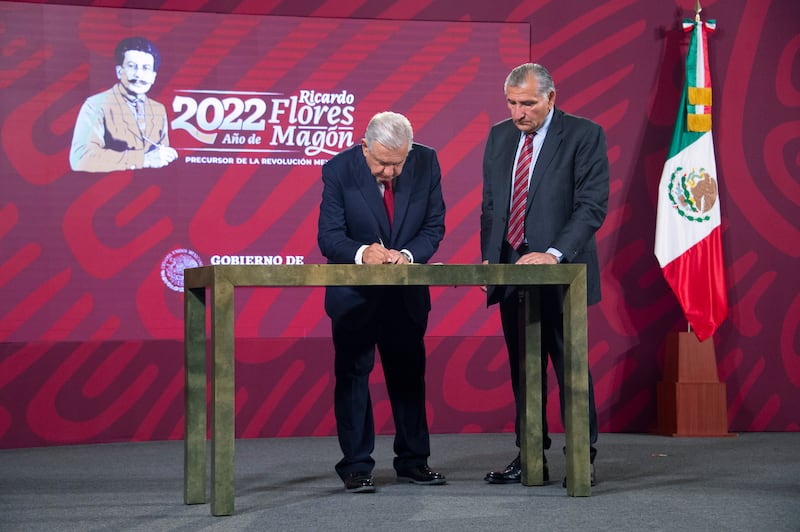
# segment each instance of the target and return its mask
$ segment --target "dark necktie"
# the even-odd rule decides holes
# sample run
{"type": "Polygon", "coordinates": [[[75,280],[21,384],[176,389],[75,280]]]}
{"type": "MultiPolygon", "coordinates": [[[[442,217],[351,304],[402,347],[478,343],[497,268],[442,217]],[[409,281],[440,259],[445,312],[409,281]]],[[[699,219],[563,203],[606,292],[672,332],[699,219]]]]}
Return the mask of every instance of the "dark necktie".
{"type": "Polygon", "coordinates": [[[392,181],[383,182],[384,186],[383,200],[387,212],[390,224],[391,225],[393,221],[394,201],[392,186],[392,181]]]}
{"type": "Polygon", "coordinates": [[[145,105],[143,100],[136,98],[134,102],[136,118],[140,128],[143,128],[145,124],[145,105]]]}
{"type": "Polygon", "coordinates": [[[515,250],[519,248],[524,241],[524,223],[528,190],[528,177],[532,160],[534,132],[526,134],[524,142],[517,163],[515,172],[510,214],[509,219],[507,237],[508,242],[515,250]]]}

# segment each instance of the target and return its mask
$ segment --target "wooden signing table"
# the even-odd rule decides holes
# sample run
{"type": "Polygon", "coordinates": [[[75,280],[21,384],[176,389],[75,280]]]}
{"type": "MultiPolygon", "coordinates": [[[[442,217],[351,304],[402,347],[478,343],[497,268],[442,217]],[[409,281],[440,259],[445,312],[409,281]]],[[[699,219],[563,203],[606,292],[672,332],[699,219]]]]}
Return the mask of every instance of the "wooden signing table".
{"type": "Polygon", "coordinates": [[[567,287],[564,306],[565,366],[565,413],[567,494],[571,496],[590,496],[590,478],[588,400],[588,372],[586,318],[586,274],[584,265],[318,265],[227,266],[208,266],[186,269],[184,273],[185,365],[184,504],[206,503],[206,357],[207,345],[206,322],[206,288],[210,296],[211,328],[210,355],[213,359],[211,381],[211,515],[231,515],[234,510],[234,443],[235,437],[234,388],[234,292],[236,287],[278,287],[408,285],[451,286],[516,285],[530,287],[525,298],[525,355],[521,364],[521,391],[526,399],[521,425],[522,485],[543,485],[543,452],[541,406],[540,324],[537,286],[562,284],[567,287]]]}

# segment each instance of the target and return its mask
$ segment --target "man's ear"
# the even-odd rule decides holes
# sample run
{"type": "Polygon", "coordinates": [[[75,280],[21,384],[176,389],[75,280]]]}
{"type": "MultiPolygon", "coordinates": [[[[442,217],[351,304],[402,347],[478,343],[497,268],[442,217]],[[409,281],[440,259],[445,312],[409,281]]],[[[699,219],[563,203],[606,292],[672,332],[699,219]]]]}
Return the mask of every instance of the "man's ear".
{"type": "Polygon", "coordinates": [[[118,80],[121,80],[122,78],[122,74],[123,70],[121,65],[117,65],[116,68],[116,75],[118,80]]]}

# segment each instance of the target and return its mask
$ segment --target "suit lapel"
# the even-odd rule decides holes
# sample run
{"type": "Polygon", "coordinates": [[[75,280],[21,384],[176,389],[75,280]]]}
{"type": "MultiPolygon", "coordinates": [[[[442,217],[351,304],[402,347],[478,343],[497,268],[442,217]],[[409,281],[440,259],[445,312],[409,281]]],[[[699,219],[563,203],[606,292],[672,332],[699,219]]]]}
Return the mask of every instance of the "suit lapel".
{"type": "MultiPolygon", "coordinates": [[[[157,114],[151,98],[148,97],[145,101],[145,106],[146,128],[145,135],[154,142],[160,144],[163,140],[159,126],[160,118],[157,114]]],[[[150,142],[145,141],[146,148],[150,142]]]]}
{"type": "Polygon", "coordinates": [[[520,132],[510,120],[508,124],[510,126],[507,130],[498,140],[499,146],[499,155],[498,160],[503,166],[499,174],[501,181],[497,184],[498,196],[495,201],[501,200],[505,203],[499,204],[496,203],[494,208],[498,212],[508,212],[511,199],[511,192],[513,184],[513,173],[520,132]]]}
{"type": "Polygon", "coordinates": [[[413,170],[414,166],[412,159],[414,157],[413,150],[408,154],[408,159],[404,167],[402,172],[395,181],[394,200],[395,200],[394,219],[391,229],[393,238],[397,235],[407,213],[410,203],[411,193],[415,186],[414,182],[415,178],[413,170]]]}
{"type": "Polygon", "coordinates": [[[528,192],[527,210],[529,211],[536,190],[541,183],[557,151],[562,139],[562,130],[561,113],[557,108],[554,113],[543,144],[534,167],[528,192]]]}
{"type": "Polygon", "coordinates": [[[123,94],[121,84],[115,87],[114,93],[119,111],[119,115],[126,130],[128,130],[129,134],[128,138],[135,142],[135,148],[141,149],[143,144],[143,140],[132,111],[128,102],[123,94]]]}
{"type": "Polygon", "coordinates": [[[377,222],[381,235],[380,235],[385,244],[389,244],[390,230],[389,221],[380,191],[375,178],[371,173],[360,150],[356,156],[355,166],[357,167],[358,183],[358,188],[361,192],[363,198],[371,213],[377,222]]]}

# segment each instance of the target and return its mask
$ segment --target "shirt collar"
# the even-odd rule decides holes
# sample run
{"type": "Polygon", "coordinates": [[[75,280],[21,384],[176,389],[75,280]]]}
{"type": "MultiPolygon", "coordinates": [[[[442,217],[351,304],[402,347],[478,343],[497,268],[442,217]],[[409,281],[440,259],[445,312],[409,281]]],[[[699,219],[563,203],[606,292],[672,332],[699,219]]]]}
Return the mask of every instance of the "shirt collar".
{"type": "Polygon", "coordinates": [[[549,112],[545,119],[543,124],[536,132],[536,137],[541,142],[546,135],[552,120],[554,113],[554,107],[552,107],[549,112]]]}
{"type": "Polygon", "coordinates": [[[125,100],[132,105],[134,104],[137,99],[143,102],[146,100],[146,94],[138,95],[132,94],[127,91],[120,81],[117,85],[119,92],[125,100]]]}

